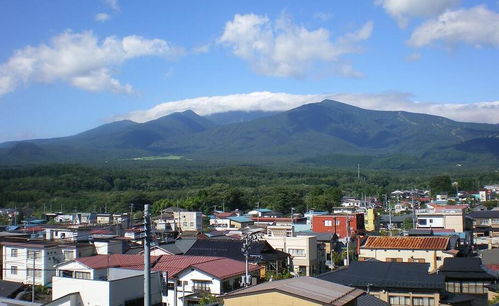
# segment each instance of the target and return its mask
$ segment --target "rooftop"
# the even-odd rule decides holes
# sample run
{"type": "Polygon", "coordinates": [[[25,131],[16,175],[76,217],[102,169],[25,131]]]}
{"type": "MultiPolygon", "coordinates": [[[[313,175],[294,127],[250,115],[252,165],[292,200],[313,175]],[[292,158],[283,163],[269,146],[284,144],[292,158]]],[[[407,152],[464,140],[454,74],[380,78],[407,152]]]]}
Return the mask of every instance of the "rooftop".
{"type": "Polygon", "coordinates": [[[491,210],[487,211],[474,211],[469,214],[472,218],[499,218],[499,210],[491,210]]]}
{"type": "Polygon", "coordinates": [[[231,298],[253,294],[263,293],[271,291],[277,291],[282,293],[300,297],[305,299],[314,301],[321,304],[332,305],[344,305],[364,294],[364,291],[346,286],[325,281],[315,278],[305,276],[301,277],[263,283],[252,287],[242,289],[229,294],[225,298],[231,298]]]}
{"type": "MultiPolygon", "coordinates": [[[[225,279],[234,276],[245,274],[245,263],[243,262],[221,257],[201,256],[169,255],[151,256],[151,269],[154,271],[168,272],[169,277],[175,277],[181,272],[189,268],[194,268],[221,279],[225,279]]],[[[98,255],[87,257],[76,258],[75,261],[79,262],[92,269],[117,268],[125,268],[129,269],[142,270],[144,266],[143,260],[143,255],[111,254],[113,255],[98,255]]],[[[260,269],[259,265],[250,264],[249,271],[255,271],[260,269]]]]}
{"type": "Polygon", "coordinates": [[[408,236],[404,237],[374,236],[369,236],[366,242],[361,248],[368,249],[405,249],[428,250],[447,250],[449,243],[449,237],[426,237],[408,236]]]}
{"type": "Polygon", "coordinates": [[[335,271],[327,272],[317,277],[321,279],[349,286],[367,288],[368,286],[380,288],[388,288],[425,289],[440,290],[444,288],[444,275],[440,274],[428,274],[429,264],[423,263],[407,263],[391,262],[365,261],[363,262],[352,262],[348,267],[335,271]]]}

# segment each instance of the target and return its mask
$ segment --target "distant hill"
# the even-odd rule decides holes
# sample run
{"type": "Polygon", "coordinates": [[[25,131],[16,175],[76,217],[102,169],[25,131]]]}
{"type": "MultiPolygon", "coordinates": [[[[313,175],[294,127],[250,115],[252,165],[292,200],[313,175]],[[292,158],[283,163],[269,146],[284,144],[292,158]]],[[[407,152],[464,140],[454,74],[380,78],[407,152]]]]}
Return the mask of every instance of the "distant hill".
{"type": "Polygon", "coordinates": [[[374,168],[386,168],[407,169],[460,164],[499,166],[499,125],[457,122],[438,116],[397,111],[376,111],[363,109],[336,101],[326,100],[320,103],[308,104],[288,111],[273,114],[233,112],[203,118],[191,111],[176,113],[145,123],[136,123],[129,121],[114,122],[70,137],[29,141],[37,147],[27,151],[20,159],[13,160],[9,150],[20,143],[10,143],[0,150],[0,164],[13,163],[22,160],[27,161],[36,156],[36,160],[82,161],[103,159],[108,160],[131,157],[175,154],[198,160],[205,160],[260,163],[265,162],[288,162],[322,165],[347,166],[359,163],[374,168]]]}

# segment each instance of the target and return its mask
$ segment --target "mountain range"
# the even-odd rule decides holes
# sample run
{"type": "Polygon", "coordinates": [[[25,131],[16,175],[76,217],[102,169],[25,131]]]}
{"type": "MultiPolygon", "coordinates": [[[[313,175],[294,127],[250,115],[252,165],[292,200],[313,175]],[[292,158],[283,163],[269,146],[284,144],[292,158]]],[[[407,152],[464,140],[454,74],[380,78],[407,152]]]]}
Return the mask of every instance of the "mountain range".
{"type": "Polygon", "coordinates": [[[3,143],[0,147],[0,164],[17,164],[55,162],[94,162],[151,156],[175,155],[195,160],[255,163],[279,162],[339,166],[351,166],[359,163],[372,168],[391,168],[400,169],[442,166],[486,166],[497,167],[499,163],[499,125],[457,122],[443,117],[399,111],[378,111],[363,109],[332,100],[325,100],[318,103],[307,104],[285,112],[229,112],[202,117],[191,111],[175,113],[144,123],[138,123],[126,120],[109,123],[73,136],[56,138],[3,143]]]}

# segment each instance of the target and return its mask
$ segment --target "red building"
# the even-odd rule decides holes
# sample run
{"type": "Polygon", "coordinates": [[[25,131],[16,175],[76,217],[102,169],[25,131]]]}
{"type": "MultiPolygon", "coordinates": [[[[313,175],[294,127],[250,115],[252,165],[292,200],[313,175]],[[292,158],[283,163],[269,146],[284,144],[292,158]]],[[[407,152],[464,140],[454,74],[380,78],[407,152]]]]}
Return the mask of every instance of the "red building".
{"type": "Polygon", "coordinates": [[[324,215],[319,215],[313,216],[312,221],[312,232],[321,232],[336,233],[340,238],[344,238],[348,236],[348,235],[353,236],[357,234],[365,234],[364,218],[364,214],[360,213],[356,213],[354,214],[346,214],[324,215]]]}

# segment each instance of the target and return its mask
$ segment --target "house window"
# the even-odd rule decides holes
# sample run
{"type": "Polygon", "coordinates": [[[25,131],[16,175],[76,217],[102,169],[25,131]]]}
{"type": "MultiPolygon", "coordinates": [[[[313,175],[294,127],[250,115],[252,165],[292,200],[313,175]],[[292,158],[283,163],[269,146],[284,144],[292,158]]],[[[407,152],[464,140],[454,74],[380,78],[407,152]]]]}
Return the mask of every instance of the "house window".
{"type": "MultiPolygon", "coordinates": [[[[34,274],[35,278],[37,277],[41,277],[41,270],[39,269],[34,269],[35,273],[34,274]]],[[[33,277],[33,270],[32,268],[28,268],[27,271],[27,277],[33,277]]]]}
{"type": "Polygon", "coordinates": [[[332,220],[324,220],[324,226],[332,226],[332,220]]]}
{"type": "Polygon", "coordinates": [[[427,225],[427,220],[425,219],[419,219],[417,220],[419,225],[427,225]]]}
{"type": "Polygon", "coordinates": [[[190,227],[194,227],[194,222],[190,222],[190,227]]]}
{"type": "Polygon", "coordinates": [[[390,296],[389,299],[389,304],[393,306],[400,306],[411,305],[410,303],[410,299],[409,297],[401,296],[390,296]]]}
{"type": "Polygon", "coordinates": [[[74,259],[74,252],[72,251],[63,251],[64,256],[64,260],[67,261],[74,259]]]}
{"type": "Polygon", "coordinates": [[[39,251],[32,250],[28,250],[27,253],[28,258],[31,259],[37,259],[41,258],[41,252],[39,251]]]}
{"type": "Polygon", "coordinates": [[[413,303],[412,305],[417,306],[433,306],[434,304],[434,298],[430,297],[415,297],[412,299],[413,303]]]}
{"type": "Polygon", "coordinates": [[[304,249],[288,249],[288,253],[293,256],[305,256],[306,254],[304,249]]]}
{"type": "Polygon", "coordinates": [[[18,268],[16,267],[18,266],[11,266],[11,267],[10,271],[12,275],[17,275],[18,268]]]}
{"type": "Polygon", "coordinates": [[[91,273],[89,272],[84,272],[76,271],[75,273],[75,277],[73,278],[80,279],[90,279],[91,273]]]}
{"type": "Polygon", "coordinates": [[[193,280],[193,291],[199,291],[206,292],[210,292],[210,286],[212,283],[211,281],[199,280],[193,280]]]}
{"type": "Polygon", "coordinates": [[[386,262],[403,262],[403,258],[391,258],[387,257],[386,260],[386,262]]]}
{"type": "Polygon", "coordinates": [[[186,227],[187,227],[188,222],[187,224],[187,222],[183,222],[183,226],[186,227]]]}
{"type": "Polygon", "coordinates": [[[12,248],[10,254],[11,257],[17,257],[18,255],[18,249],[12,248]]]}

